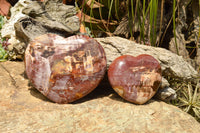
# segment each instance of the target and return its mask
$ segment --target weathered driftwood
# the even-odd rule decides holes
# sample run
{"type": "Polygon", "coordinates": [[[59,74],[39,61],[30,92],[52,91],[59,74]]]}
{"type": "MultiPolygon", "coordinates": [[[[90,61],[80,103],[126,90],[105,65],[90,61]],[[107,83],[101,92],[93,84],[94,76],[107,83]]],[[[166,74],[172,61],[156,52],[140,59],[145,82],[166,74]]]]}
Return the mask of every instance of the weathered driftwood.
{"type": "Polygon", "coordinates": [[[22,14],[23,13],[27,15],[27,17],[22,18],[15,23],[15,27],[16,35],[19,40],[24,42],[27,43],[32,40],[36,37],[40,35],[42,35],[46,33],[55,33],[65,37],[68,36],[73,35],[73,34],[78,32],[79,30],[79,19],[76,15],[76,10],[74,6],[61,4],[62,3],[51,0],[46,2],[42,3],[35,1],[34,1],[22,10],[22,14]]]}
{"type": "Polygon", "coordinates": [[[19,0],[19,1],[15,6],[11,8],[11,13],[12,15],[1,31],[3,37],[11,38],[8,41],[11,45],[8,46],[9,54],[9,58],[12,59],[23,59],[23,57],[26,46],[30,40],[34,39],[37,36],[47,33],[55,33],[65,37],[73,34],[78,32],[79,30],[79,19],[76,15],[76,9],[74,6],[68,5],[64,5],[61,0],[49,0],[45,2],[42,3],[37,1],[23,0],[19,0]]]}

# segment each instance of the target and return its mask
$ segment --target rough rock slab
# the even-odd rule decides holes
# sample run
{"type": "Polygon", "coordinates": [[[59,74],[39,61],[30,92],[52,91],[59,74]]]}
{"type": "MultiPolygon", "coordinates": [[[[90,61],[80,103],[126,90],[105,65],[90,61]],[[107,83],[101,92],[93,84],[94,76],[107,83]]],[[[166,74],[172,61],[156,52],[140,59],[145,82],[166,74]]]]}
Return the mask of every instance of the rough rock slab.
{"type": "Polygon", "coordinates": [[[158,48],[144,45],[140,45],[132,41],[119,37],[108,37],[106,38],[96,38],[96,40],[100,42],[102,46],[103,46],[106,53],[107,58],[107,62],[108,66],[112,63],[113,60],[122,55],[128,55],[137,56],[141,54],[147,54],[151,55],[159,61],[161,65],[162,73],[164,77],[170,76],[172,78],[176,78],[180,80],[184,80],[183,79],[187,80],[192,79],[198,74],[192,66],[185,61],[182,57],[175,54],[163,48],[158,48]]]}
{"type": "Polygon", "coordinates": [[[186,113],[175,107],[162,102],[151,100],[146,105],[135,105],[125,101],[121,98],[109,88],[104,88],[100,83],[100,86],[87,96],[72,104],[56,104],[49,101],[45,97],[29,84],[28,80],[25,76],[24,71],[24,62],[5,62],[0,64],[0,132],[51,132],[73,132],[84,133],[88,132],[97,133],[103,132],[108,133],[114,132],[127,133],[131,132],[138,133],[136,132],[161,133],[169,132],[200,133],[200,124],[192,117],[186,113]]]}

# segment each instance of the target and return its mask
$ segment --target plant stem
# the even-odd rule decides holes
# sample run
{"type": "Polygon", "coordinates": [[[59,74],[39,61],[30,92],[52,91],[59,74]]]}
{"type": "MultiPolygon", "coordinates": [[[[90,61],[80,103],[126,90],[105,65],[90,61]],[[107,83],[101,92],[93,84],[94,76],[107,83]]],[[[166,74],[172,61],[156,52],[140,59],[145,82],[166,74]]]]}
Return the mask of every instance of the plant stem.
{"type": "Polygon", "coordinates": [[[177,53],[179,56],[179,51],[177,42],[176,37],[176,28],[175,19],[176,7],[175,9],[176,5],[176,0],[173,0],[173,30],[174,34],[175,42],[177,53]]]}

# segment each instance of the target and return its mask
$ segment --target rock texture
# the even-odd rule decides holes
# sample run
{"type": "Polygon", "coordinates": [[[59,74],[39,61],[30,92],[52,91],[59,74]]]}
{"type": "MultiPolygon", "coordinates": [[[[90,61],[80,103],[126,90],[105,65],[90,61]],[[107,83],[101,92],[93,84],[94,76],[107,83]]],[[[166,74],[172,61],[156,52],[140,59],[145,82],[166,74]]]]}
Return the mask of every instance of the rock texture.
{"type": "Polygon", "coordinates": [[[169,88],[170,84],[168,82],[166,78],[170,77],[180,81],[184,81],[183,80],[187,81],[189,80],[193,82],[195,81],[194,78],[196,78],[198,74],[196,70],[180,56],[177,55],[165,49],[161,48],[142,45],[136,43],[120,37],[109,37],[105,38],[96,38],[96,39],[103,47],[105,51],[107,59],[107,66],[109,67],[112,62],[118,57],[122,55],[128,55],[137,56],[141,54],[148,54],[152,56],[159,61],[160,65],[161,65],[162,75],[162,83],[160,87],[163,91],[158,91],[159,94],[155,96],[162,100],[167,101],[171,99],[175,99],[176,97],[176,93],[170,88],[171,89],[167,89],[165,88],[169,88]]]}
{"type": "Polygon", "coordinates": [[[45,34],[34,39],[28,46],[25,53],[25,63],[26,73],[29,79],[40,92],[51,100],[57,103],[67,103],[75,101],[83,97],[95,89],[103,78],[106,70],[106,58],[105,53],[103,49],[99,43],[94,39],[87,36],[79,35],[73,36],[66,38],[60,36],[55,34],[45,34]]]}
{"type": "Polygon", "coordinates": [[[188,80],[192,79],[198,75],[197,71],[180,56],[177,55],[167,50],[162,48],[158,48],[144,45],[139,45],[136,43],[120,37],[108,37],[106,38],[98,38],[95,40],[99,41],[102,46],[103,46],[106,53],[107,58],[107,62],[108,66],[112,63],[113,60],[122,55],[128,55],[137,56],[141,54],[148,54],[152,56],[158,60],[161,65],[162,73],[164,77],[170,76],[172,78],[176,78],[182,80],[188,80]]]}
{"type": "Polygon", "coordinates": [[[14,24],[21,18],[25,17],[26,15],[22,13],[22,10],[32,1],[28,0],[19,0],[17,4],[15,6],[10,8],[11,15],[10,19],[6,21],[5,25],[2,27],[1,32],[1,36],[4,38],[9,38],[8,43],[10,44],[7,48],[9,52],[8,54],[10,58],[15,59],[22,59],[25,51],[26,45],[25,43],[18,40],[16,36],[15,31],[14,24]]]}
{"type": "Polygon", "coordinates": [[[11,132],[56,132],[63,133],[69,132],[90,133],[97,133],[102,132],[106,133],[115,132],[125,133],[131,132],[138,133],[142,132],[155,133],[176,132],[177,133],[200,133],[200,124],[192,117],[186,113],[175,107],[162,102],[151,100],[144,105],[135,105],[125,101],[121,98],[109,88],[104,88],[101,83],[98,88],[88,95],[75,103],[59,105],[51,102],[29,84],[28,79],[24,77],[24,62],[4,62],[0,64],[0,132],[4,133],[11,132]]]}
{"type": "Polygon", "coordinates": [[[29,41],[40,35],[42,35],[46,33],[54,33],[59,34],[65,37],[73,34],[79,32],[79,18],[76,16],[77,12],[75,7],[74,6],[62,4],[62,0],[50,0],[43,2],[34,1],[28,0],[19,0],[15,6],[11,8],[11,18],[6,22],[1,31],[2,38],[3,37],[9,38],[8,43],[11,43],[8,47],[9,54],[9,58],[13,60],[18,59],[23,60],[23,56],[26,48],[29,41]]]}
{"type": "Polygon", "coordinates": [[[161,72],[161,68],[159,63],[156,59],[149,55],[143,54],[136,57],[128,55],[124,55],[119,57],[115,59],[109,67],[108,72],[108,77],[109,81],[112,86],[113,89],[122,97],[127,100],[136,104],[143,104],[153,97],[157,91],[159,87],[162,80],[161,72]]]}

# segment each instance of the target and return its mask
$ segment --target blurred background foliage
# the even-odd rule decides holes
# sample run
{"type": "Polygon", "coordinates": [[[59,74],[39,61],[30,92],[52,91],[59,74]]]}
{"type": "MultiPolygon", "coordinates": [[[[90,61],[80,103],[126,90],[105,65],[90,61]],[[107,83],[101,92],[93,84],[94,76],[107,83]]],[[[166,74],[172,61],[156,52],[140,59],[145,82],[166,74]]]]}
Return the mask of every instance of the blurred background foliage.
{"type": "Polygon", "coordinates": [[[86,31],[91,31],[92,36],[97,37],[113,36],[115,35],[123,37],[132,40],[141,44],[148,45],[165,48],[181,56],[187,60],[198,72],[200,68],[200,27],[199,19],[200,17],[200,10],[199,8],[200,4],[200,0],[76,0],[75,2],[81,17],[81,21],[89,30],[86,31]]]}

